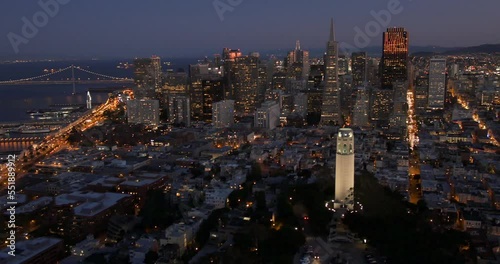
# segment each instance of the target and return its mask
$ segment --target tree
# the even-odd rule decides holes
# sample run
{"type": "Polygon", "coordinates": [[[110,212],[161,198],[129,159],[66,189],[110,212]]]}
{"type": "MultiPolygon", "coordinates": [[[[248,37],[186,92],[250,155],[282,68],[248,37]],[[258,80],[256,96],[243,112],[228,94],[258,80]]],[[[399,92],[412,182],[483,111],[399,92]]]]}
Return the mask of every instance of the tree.
{"type": "Polygon", "coordinates": [[[428,211],[428,209],[427,204],[425,200],[422,199],[417,202],[417,209],[419,213],[422,213],[428,211]]]}
{"type": "Polygon", "coordinates": [[[293,263],[293,259],[294,255],[298,250],[305,242],[305,237],[301,231],[297,231],[292,228],[288,226],[286,226],[278,230],[271,230],[267,239],[263,241],[259,241],[259,252],[263,259],[263,263],[293,263]]]}
{"type": "Polygon", "coordinates": [[[144,263],[147,264],[153,264],[158,260],[159,256],[157,252],[153,251],[150,250],[145,256],[144,263]]]}
{"type": "Polygon", "coordinates": [[[267,210],[266,202],[265,193],[261,191],[256,193],[255,192],[256,204],[256,210],[260,212],[267,211],[267,210]]]}
{"type": "Polygon", "coordinates": [[[251,167],[251,171],[249,176],[247,180],[247,181],[252,182],[260,181],[262,178],[262,172],[261,168],[259,164],[255,162],[253,162],[251,167]]]}
{"type": "Polygon", "coordinates": [[[143,217],[142,222],[143,227],[155,227],[153,226],[165,227],[173,223],[177,217],[179,213],[177,208],[172,208],[165,198],[165,195],[162,190],[150,190],[147,195],[146,202],[141,211],[139,216],[143,217]]]}

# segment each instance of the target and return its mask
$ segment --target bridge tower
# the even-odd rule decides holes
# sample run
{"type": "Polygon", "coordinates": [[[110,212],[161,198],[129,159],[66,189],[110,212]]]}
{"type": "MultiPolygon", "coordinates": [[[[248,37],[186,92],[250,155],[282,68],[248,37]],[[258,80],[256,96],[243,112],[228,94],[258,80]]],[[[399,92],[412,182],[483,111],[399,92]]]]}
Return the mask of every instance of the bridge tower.
{"type": "Polygon", "coordinates": [[[87,93],[87,99],[86,101],[87,105],[87,109],[91,109],[92,107],[92,100],[91,95],[89,90],[87,93]]]}
{"type": "Polygon", "coordinates": [[[71,65],[72,73],[72,80],[71,78],[72,82],[73,91],[72,94],[75,95],[76,93],[76,85],[74,69],[74,65],[71,65]]]}

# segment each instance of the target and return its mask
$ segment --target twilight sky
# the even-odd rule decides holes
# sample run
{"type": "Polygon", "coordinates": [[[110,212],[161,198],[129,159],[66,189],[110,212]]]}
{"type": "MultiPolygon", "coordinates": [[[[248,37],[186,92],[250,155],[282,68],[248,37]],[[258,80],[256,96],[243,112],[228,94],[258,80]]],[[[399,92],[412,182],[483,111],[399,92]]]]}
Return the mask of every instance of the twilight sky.
{"type": "MultiPolygon", "coordinates": [[[[469,0],[321,0],[314,1],[294,0],[108,0],[41,0],[33,1],[3,0],[0,12],[0,56],[13,58],[31,56],[77,56],[128,57],[157,55],[173,57],[183,57],[219,54],[223,47],[241,48],[245,54],[254,50],[261,51],[275,49],[293,49],[296,40],[300,40],[304,49],[324,48],[328,39],[329,19],[333,16],[335,20],[337,40],[355,45],[356,27],[365,32],[365,25],[371,21],[371,25],[381,25],[371,16],[372,11],[388,10],[388,2],[399,2],[400,13],[391,15],[389,26],[403,26],[410,31],[410,45],[465,46],[500,43],[499,17],[500,1],[496,0],[473,1],[469,0]],[[45,22],[39,2],[60,2],[58,12],[52,13],[45,22]],[[23,17],[32,22],[34,14],[39,20],[36,34],[27,35],[22,33],[23,17]],[[219,8],[230,7],[225,11],[219,11],[220,17],[213,3],[219,3],[219,8]],[[12,41],[17,42],[18,54],[14,52],[12,41]]],[[[378,35],[368,38],[367,46],[381,46],[381,31],[378,35]]]]}

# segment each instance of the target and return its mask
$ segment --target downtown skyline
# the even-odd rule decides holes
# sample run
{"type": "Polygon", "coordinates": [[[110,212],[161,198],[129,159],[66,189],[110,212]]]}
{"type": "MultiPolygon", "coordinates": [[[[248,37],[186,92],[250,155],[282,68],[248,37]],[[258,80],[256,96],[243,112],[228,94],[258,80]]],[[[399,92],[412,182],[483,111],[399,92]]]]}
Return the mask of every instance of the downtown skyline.
{"type": "Polygon", "coordinates": [[[142,4],[139,8],[128,1],[120,2],[120,7],[113,3],[85,4],[74,1],[61,1],[58,12],[50,15],[38,32],[19,45],[17,55],[8,36],[11,32],[22,37],[23,17],[32,22],[33,15],[44,10],[38,3],[8,3],[10,13],[1,15],[0,35],[5,36],[0,43],[0,58],[30,57],[102,57],[107,58],[148,56],[152,54],[171,57],[184,57],[207,56],[220,52],[222,47],[237,47],[246,52],[255,51],[285,51],[299,39],[304,50],[324,49],[324,41],[328,39],[328,20],[334,16],[338,41],[355,46],[359,30],[364,32],[367,24],[376,22],[381,30],[374,29],[374,34],[359,48],[378,47],[382,45],[382,32],[388,27],[404,27],[412,33],[412,46],[427,46],[458,47],[500,43],[500,39],[492,33],[499,21],[493,12],[499,4],[492,1],[478,7],[466,1],[444,1],[437,3],[426,1],[413,2],[392,0],[375,3],[365,1],[363,5],[348,3],[333,3],[304,7],[302,3],[290,1],[284,6],[282,1],[258,3],[243,0],[234,2],[234,7],[224,0],[208,1],[195,8],[179,1],[171,3],[142,4]],[[397,11],[389,17],[375,18],[374,14],[380,14],[387,11],[390,4],[397,11]],[[276,13],[281,15],[276,21],[276,13]]]}
{"type": "Polygon", "coordinates": [[[495,28],[499,3],[477,6],[464,0],[404,0],[333,2],[311,6],[294,0],[253,1],[245,0],[173,1],[107,1],[37,0],[29,4],[9,3],[10,14],[2,14],[0,49],[0,208],[3,212],[4,242],[0,248],[0,263],[105,263],[111,264],[231,263],[373,263],[457,263],[500,263],[500,131],[500,36],[495,28]]]}

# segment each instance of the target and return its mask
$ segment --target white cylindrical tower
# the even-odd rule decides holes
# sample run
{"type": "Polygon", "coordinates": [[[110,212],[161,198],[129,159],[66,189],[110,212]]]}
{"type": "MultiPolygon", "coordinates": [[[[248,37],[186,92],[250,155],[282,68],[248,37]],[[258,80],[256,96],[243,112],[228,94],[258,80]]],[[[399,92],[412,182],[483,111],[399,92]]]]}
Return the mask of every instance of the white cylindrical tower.
{"type": "Polygon", "coordinates": [[[336,158],[335,181],[335,208],[339,208],[344,204],[348,208],[352,209],[354,202],[354,162],[355,158],[354,151],[354,134],[352,129],[346,128],[341,128],[338,133],[337,140],[336,158]]]}

